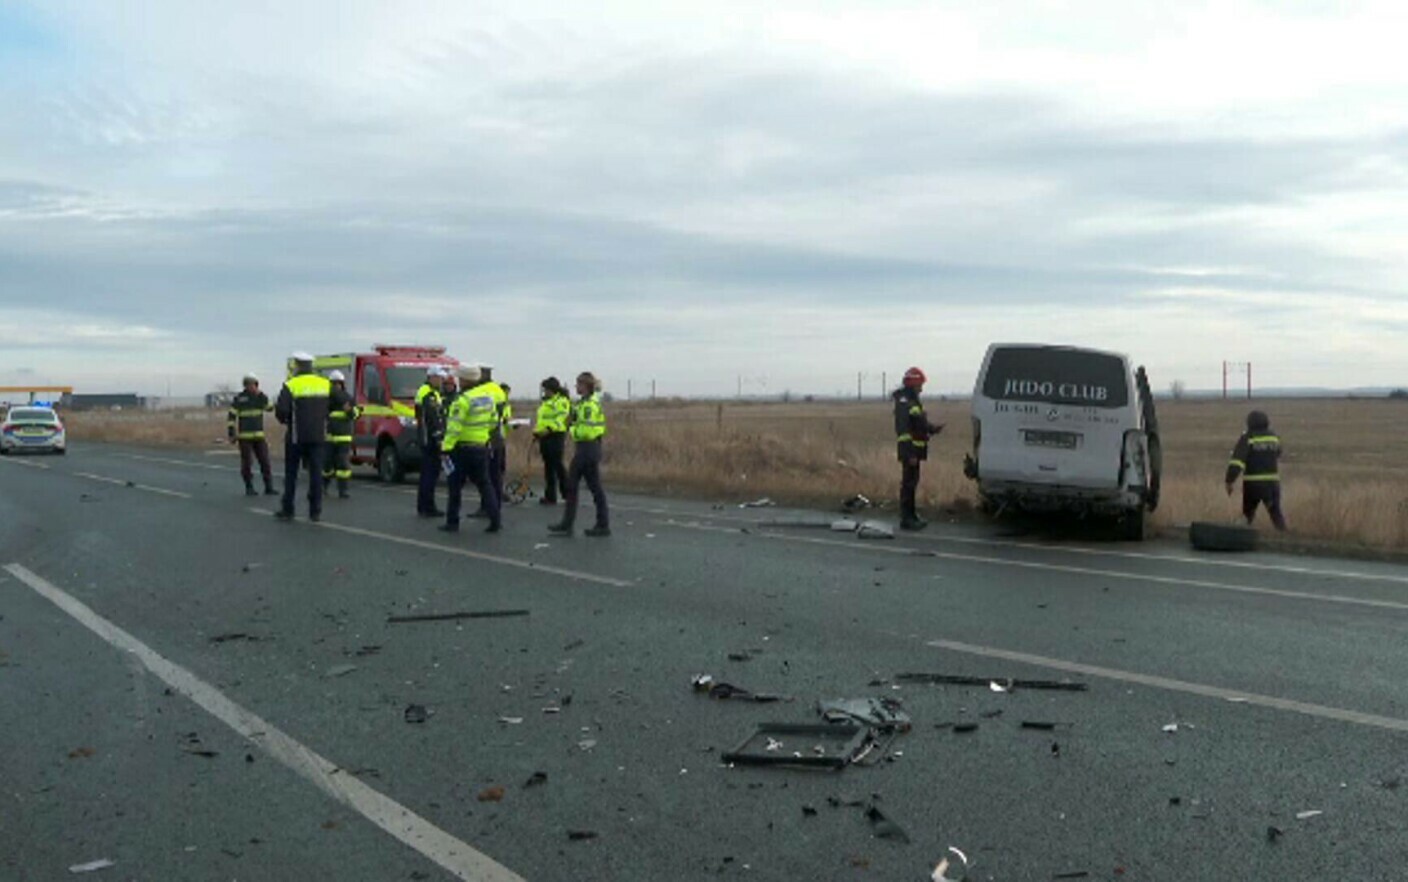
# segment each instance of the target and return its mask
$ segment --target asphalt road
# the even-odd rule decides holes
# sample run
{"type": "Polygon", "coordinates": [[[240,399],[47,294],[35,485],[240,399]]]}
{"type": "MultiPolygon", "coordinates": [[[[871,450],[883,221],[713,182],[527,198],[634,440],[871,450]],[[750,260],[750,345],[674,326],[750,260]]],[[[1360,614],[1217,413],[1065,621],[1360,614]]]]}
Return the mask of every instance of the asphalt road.
{"type": "Polygon", "coordinates": [[[951,845],[970,857],[969,879],[1201,880],[1404,879],[1408,760],[1408,568],[1301,556],[1200,556],[1178,545],[1005,538],[1000,527],[936,525],[921,536],[869,541],[818,529],[757,525],[828,516],[617,496],[611,540],[548,538],[552,512],[531,504],[510,510],[505,533],[443,535],[415,516],[411,489],[357,481],[352,501],[329,500],[322,525],[273,520],[271,500],[245,498],[231,456],[77,444],[66,458],[0,458],[0,880],[73,879],[70,867],[110,860],[93,878],[135,880],[401,880],[925,879],[951,845]],[[879,765],[826,772],[727,767],[719,759],[763,722],[814,723],[817,698],[898,697],[915,722],[879,765]],[[895,683],[900,671],[1086,682],[1085,692],[895,683]],[[772,704],[710,700],[690,688],[695,673],[796,700],[772,704]],[[389,625],[388,615],[519,609],[527,616],[389,625]],[[909,843],[876,836],[864,806],[874,805],[908,833],[909,843]],[[425,723],[405,721],[410,704],[427,708],[425,723]],[[1024,720],[1056,723],[1054,731],[1022,729],[1024,720]]]}

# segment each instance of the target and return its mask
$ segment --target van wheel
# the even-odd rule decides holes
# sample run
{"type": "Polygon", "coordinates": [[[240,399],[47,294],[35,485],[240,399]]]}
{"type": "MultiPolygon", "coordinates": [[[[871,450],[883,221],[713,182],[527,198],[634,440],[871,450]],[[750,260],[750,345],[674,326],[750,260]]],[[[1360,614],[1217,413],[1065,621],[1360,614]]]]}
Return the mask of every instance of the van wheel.
{"type": "Polygon", "coordinates": [[[379,480],[384,483],[401,483],[405,476],[405,468],[396,450],[394,443],[387,443],[380,445],[377,456],[377,469],[379,480]]]}
{"type": "Polygon", "coordinates": [[[1145,529],[1145,512],[1143,507],[1126,512],[1121,521],[1121,532],[1122,538],[1128,541],[1143,541],[1145,529]]]}
{"type": "Polygon", "coordinates": [[[1236,552],[1254,550],[1257,544],[1257,530],[1248,526],[1207,522],[1195,522],[1190,525],[1189,538],[1192,545],[1195,549],[1207,551],[1236,552]]]}

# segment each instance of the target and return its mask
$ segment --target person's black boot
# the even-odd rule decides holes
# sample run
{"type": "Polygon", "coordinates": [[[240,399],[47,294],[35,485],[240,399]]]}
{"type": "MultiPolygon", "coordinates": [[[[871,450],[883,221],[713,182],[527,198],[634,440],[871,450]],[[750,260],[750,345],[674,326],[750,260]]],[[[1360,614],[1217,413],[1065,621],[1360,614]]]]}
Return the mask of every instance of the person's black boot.
{"type": "Polygon", "coordinates": [[[612,533],[608,526],[597,525],[584,531],[584,535],[590,537],[609,537],[612,533]]]}
{"type": "Polygon", "coordinates": [[[559,523],[548,526],[548,533],[561,536],[571,536],[573,533],[573,526],[566,524],[559,523]]]}
{"type": "Polygon", "coordinates": [[[903,518],[900,524],[901,530],[916,531],[924,529],[929,523],[916,515],[903,518]]]}
{"type": "Polygon", "coordinates": [[[257,494],[252,482],[247,482],[245,486],[245,492],[246,496],[256,496],[257,494]]]}
{"type": "Polygon", "coordinates": [[[273,496],[278,495],[276,491],[271,482],[266,482],[264,492],[264,496],[273,496]]]}

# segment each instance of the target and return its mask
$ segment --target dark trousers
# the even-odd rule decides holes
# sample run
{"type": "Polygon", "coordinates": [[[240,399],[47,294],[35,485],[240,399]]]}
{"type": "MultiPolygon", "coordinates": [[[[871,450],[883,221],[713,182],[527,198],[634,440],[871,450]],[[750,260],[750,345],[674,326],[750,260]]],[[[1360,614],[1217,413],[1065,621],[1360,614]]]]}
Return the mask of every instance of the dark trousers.
{"type": "Polygon", "coordinates": [[[285,480],[282,499],[282,510],[291,515],[294,511],[294,499],[300,465],[304,465],[308,471],[309,479],[308,499],[310,515],[321,515],[323,482],[322,477],[323,466],[324,442],[293,443],[285,441],[285,480]]]}
{"type": "Polygon", "coordinates": [[[326,444],[324,452],[325,457],[322,474],[325,486],[336,477],[340,495],[347,495],[351,474],[351,463],[350,459],[351,447],[350,442],[330,442],[326,444]]]}
{"type": "Polygon", "coordinates": [[[460,445],[451,454],[454,469],[449,475],[447,481],[448,492],[447,525],[458,526],[461,514],[463,489],[466,483],[472,483],[480,493],[481,508],[487,514],[492,527],[501,524],[500,501],[490,477],[491,455],[488,448],[460,445]]]}
{"type": "Polygon", "coordinates": [[[574,524],[578,506],[580,484],[584,479],[593,497],[596,511],[596,527],[609,528],[609,515],[607,498],[601,481],[600,472],[602,449],[600,441],[579,442],[575,446],[574,455],[564,488],[566,504],[562,524],[569,527],[574,524]]]}
{"type": "Polygon", "coordinates": [[[507,468],[507,459],[506,442],[501,438],[491,441],[490,448],[490,460],[489,476],[501,505],[505,498],[504,487],[507,468]]]}
{"type": "Polygon", "coordinates": [[[916,458],[902,460],[902,476],[900,494],[900,506],[902,519],[909,520],[917,520],[916,496],[921,474],[921,461],[916,458]]]}
{"type": "Polygon", "coordinates": [[[539,448],[544,464],[545,489],[544,498],[550,501],[556,501],[560,492],[565,496],[568,479],[567,469],[564,462],[566,433],[553,433],[541,436],[539,440],[539,448]]]}
{"type": "Polygon", "coordinates": [[[272,469],[269,448],[266,440],[262,438],[249,440],[239,440],[238,444],[240,456],[240,473],[246,485],[252,485],[253,475],[252,467],[253,461],[257,459],[266,488],[272,486],[272,469]]]}
{"type": "Polygon", "coordinates": [[[1279,481],[1249,481],[1243,480],[1243,513],[1248,523],[1252,522],[1259,506],[1265,506],[1275,529],[1282,532],[1287,527],[1281,506],[1281,487],[1279,481]]]}
{"type": "Polygon", "coordinates": [[[422,448],[417,500],[417,512],[421,514],[429,514],[436,512],[435,495],[435,490],[441,471],[441,461],[437,443],[422,448]]]}

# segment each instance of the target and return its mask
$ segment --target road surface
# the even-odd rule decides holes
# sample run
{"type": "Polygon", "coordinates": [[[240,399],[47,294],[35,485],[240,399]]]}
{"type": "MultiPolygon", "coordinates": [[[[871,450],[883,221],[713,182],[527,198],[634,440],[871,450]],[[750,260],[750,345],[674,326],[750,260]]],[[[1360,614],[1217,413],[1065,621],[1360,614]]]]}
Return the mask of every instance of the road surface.
{"type": "Polygon", "coordinates": [[[270,500],[245,498],[230,455],[79,444],[65,457],[0,458],[0,879],[53,880],[94,861],[112,861],[92,878],[144,880],[400,880],[925,879],[951,846],[970,858],[969,879],[1244,880],[1403,878],[1408,759],[1408,568],[1384,564],[1277,555],[1201,556],[1182,547],[1014,538],[991,526],[936,525],[922,535],[870,541],[821,529],[758,524],[824,519],[827,515],[617,496],[611,540],[546,536],[554,511],[533,505],[510,509],[505,533],[444,535],[414,515],[413,489],[356,481],[351,501],[328,500],[322,525],[276,522],[270,500]],[[719,759],[763,722],[815,723],[818,698],[897,697],[915,722],[878,765],[826,772],[728,767],[719,759]],[[1084,682],[1085,692],[899,683],[900,672],[1084,682]],[[695,674],[796,699],[772,704],[712,700],[690,688],[695,674]],[[388,616],[511,610],[528,615],[390,624],[388,616]],[[904,829],[910,841],[876,837],[868,805],[904,829]],[[425,722],[406,722],[409,705],[425,707],[425,722]]]}

